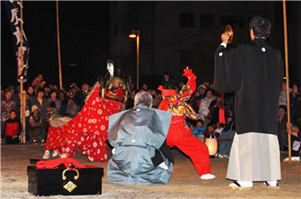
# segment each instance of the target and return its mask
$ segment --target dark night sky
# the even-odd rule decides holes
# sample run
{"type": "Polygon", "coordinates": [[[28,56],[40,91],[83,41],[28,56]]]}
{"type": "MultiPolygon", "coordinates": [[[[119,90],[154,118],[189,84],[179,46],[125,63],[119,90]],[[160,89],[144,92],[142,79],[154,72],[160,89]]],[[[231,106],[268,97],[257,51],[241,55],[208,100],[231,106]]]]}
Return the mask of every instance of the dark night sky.
{"type": "MultiPolygon", "coordinates": [[[[77,1],[73,2],[63,1],[59,3],[60,29],[61,53],[63,80],[64,87],[68,87],[73,82],[78,82],[79,85],[86,82],[93,86],[95,81],[102,71],[99,68],[106,65],[106,60],[109,55],[109,2],[95,1],[90,2],[84,1],[77,1]]],[[[48,84],[58,84],[59,82],[57,43],[56,20],[56,1],[23,1],[24,10],[23,11],[24,30],[30,45],[30,54],[28,76],[28,80],[25,84],[26,87],[39,73],[43,74],[44,78],[48,84]]],[[[12,36],[6,11],[5,3],[1,0],[1,84],[3,88],[13,85],[20,85],[17,81],[17,67],[14,55],[12,36]]]]}

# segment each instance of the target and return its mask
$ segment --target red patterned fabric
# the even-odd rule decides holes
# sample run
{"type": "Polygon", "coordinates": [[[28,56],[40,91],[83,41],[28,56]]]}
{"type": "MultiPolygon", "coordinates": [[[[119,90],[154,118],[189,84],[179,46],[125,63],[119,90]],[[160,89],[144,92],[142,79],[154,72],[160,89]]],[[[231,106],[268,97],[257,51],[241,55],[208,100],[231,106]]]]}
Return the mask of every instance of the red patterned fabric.
{"type": "Polygon", "coordinates": [[[50,126],[49,128],[47,140],[45,147],[46,150],[55,149],[60,153],[69,154],[69,158],[70,157],[74,156],[76,147],[78,147],[81,149],[81,153],[89,156],[91,160],[104,162],[108,160],[107,157],[107,150],[105,141],[107,140],[108,134],[108,120],[109,116],[120,111],[122,103],[106,99],[101,98],[98,93],[99,93],[99,87],[96,88],[88,99],[86,103],[80,112],[71,120],[66,124],[60,127],[56,127],[50,126]]]}

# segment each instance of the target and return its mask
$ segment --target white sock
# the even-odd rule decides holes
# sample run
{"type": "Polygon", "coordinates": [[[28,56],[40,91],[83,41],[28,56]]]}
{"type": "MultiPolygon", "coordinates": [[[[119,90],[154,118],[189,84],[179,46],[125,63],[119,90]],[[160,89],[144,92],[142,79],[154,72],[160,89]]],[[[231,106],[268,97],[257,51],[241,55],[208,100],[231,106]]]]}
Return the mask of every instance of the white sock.
{"type": "Polygon", "coordinates": [[[277,180],[270,180],[272,181],[267,181],[267,183],[271,186],[277,186],[277,180]]]}
{"type": "Polygon", "coordinates": [[[253,186],[253,182],[251,181],[237,181],[237,184],[238,182],[241,186],[242,187],[252,187],[253,186]]]}
{"type": "Polygon", "coordinates": [[[114,155],[116,150],[116,148],[113,148],[112,151],[113,156],[114,155]]]}
{"type": "Polygon", "coordinates": [[[166,164],[164,163],[166,162],[162,162],[159,166],[160,167],[164,169],[164,170],[168,170],[168,168],[166,164]]]}

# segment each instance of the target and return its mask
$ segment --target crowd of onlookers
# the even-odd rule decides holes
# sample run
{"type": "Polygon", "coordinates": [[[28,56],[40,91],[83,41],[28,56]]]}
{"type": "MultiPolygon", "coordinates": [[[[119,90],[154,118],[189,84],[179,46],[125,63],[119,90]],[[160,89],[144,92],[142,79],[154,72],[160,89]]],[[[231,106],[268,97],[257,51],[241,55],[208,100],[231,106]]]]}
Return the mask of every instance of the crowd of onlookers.
{"type": "MultiPolygon", "coordinates": [[[[85,99],[90,90],[90,86],[85,83],[81,85],[81,89],[74,83],[69,87],[67,91],[64,89],[59,90],[56,85],[48,85],[40,73],[32,82],[32,83],[25,88],[26,94],[26,111],[25,115],[26,125],[26,139],[28,143],[43,143],[46,141],[49,124],[49,117],[53,114],[59,114],[62,116],[74,117],[81,109],[85,103],[85,99]]],[[[19,87],[10,86],[4,89],[1,88],[1,140],[7,144],[14,143],[18,143],[20,134],[22,128],[18,118],[20,118],[20,99],[19,95],[20,89],[19,87]]]]}
{"type": "MultiPolygon", "coordinates": [[[[47,137],[47,130],[49,125],[48,116],[55,112],[63,116],[74,117],[81,109],[85,103],[85,99],[92,87],[85,83],[78,87],[75,82],[70,86],[68,90],[59,90],[57,85],[48,85],[41,74],[34,79],[30,85],[26,87],[26,118],[27,140],[30,143],[44,143],[47,137]]],[[[234,93],[226,93],[223,102],[221,99],[221,94],[211,89],[210,83],[205,81],[199,85],[194,93],[188,102],[197,114],[199,119],[195,121],[187,119],[187,123],[190,128],[192,134],[203,142],[206,137],[216,137],[219,141],[219,151],[216,156],[223,157],[228,157],[235,131],[234,98],[234,93]],[[220,123],[220,113],[221,105],[223,105],[225,123],[220,123]]],[[[19,87],[10,86],[1,90],[1,137],[7,144],[18,142],[21,129],[20,120],[18,119],[20,115],[20,110],[19,87]]],[[[279,140],[280,150],[288,150],[288,140],[286,124],[287,122],[286,82],[283,80],[282,90],[279,99],[278,136],[279,140]]],[[[295,117],[300,118],[299,111],[301,107],[300,82],[292,82],[289,92],[290,96],[290,116],[293,122],[295,117]]],[[[143,83],[140,90],[148,91],[153,97],[153,108],[158,108],[162,99],[161,92],[156,89],[149,89],[147,84],[143,83]]],[[[185,83],[183,82],[176,84],[167,71],[160,85],[171,84],[175,86],[176,90],[180,90],[185,83]]],[[[133,90],[129,92],[127,100],[122,106],[122,110],[129,109],[134,106],[134,96],[139,91],[133,90]]]]}

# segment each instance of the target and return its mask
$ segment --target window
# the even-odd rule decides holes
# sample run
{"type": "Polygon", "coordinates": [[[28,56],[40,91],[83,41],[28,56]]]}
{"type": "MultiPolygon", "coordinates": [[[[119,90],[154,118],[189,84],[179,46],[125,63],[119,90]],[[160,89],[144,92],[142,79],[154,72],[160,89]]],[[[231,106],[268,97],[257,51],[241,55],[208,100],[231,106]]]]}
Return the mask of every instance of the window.
{"type": "Polygon", "coordinates": [[[194,27],[194,14],[192,13],[180,13],[180,26],[183,27],[194,27]]]}
{"type": "Polygon", "coordinates": [[[201,14],[200,17],[200,27],[208,28],[213,27],[214,27],[215,23],[215,18],[214,18],[215,16],[214,15],[206,14],[201,14]]]}

